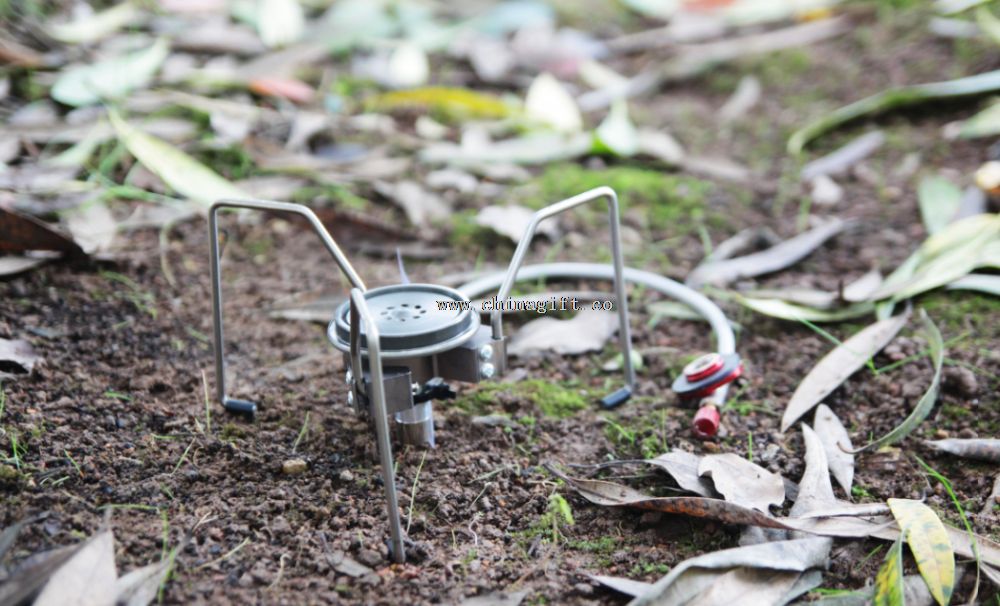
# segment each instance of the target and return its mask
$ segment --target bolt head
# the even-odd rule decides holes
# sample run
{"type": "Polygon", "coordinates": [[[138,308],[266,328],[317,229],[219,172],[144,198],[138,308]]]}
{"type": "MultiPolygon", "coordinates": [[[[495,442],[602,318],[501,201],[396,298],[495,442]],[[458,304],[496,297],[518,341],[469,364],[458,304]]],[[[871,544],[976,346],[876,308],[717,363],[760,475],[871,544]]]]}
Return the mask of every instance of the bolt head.
{"type": "Polygon", "coordinates": [[[488,361],[493,358],[494,350],[492,345],[486,344],[481,347],[478,352],[480,359],[484,361],[488,361]]]}
{"type": "Polygon", "coordinates": [[[351,369],[348,369],[345,373],[345,379],[344,379],[346,384],[351,384],[353,381],[353,374],[351,369]]]}
{"type": "Polygon", "coordinates": [[[417,382],[413,382],[411,385],[411,390],[412,394],[416,395],[420,390],[421,385],[417,382]]]}
{"type": "Polygon", "coordinates": [[[492,378],[495,374],[496,370],[494,365],[490,363],[484,363],[480,368],[480,373],[482,377],[488,379],[492,378]]]}
{"type": "Polygon", "coordinates": [[[347,400],[348,404],[353,406],[355,398],[354,399],[354,394],[353,390],[348,392],[347,396],[347,400]]]}

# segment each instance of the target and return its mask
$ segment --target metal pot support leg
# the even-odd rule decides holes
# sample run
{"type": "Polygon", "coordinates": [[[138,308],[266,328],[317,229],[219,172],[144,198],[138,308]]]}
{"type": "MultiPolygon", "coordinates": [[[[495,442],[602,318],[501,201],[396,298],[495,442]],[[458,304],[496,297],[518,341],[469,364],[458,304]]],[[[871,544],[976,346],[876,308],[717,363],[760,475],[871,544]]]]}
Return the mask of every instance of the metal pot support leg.
{"type": "Polygon", "coordinates": [[[228,411],[253,416],[257,410],[257,404],[251,401],[228,398],[226,390],[223,320],[222,305],[221,262],[218,228],[218,211],[224,208],[287,212],[301,215],[307,219],[340,269],[354,287],[363,291],[367,288],[335,241],[311,209],[304,205],[261,200],[220,200],[212,205],[209,213],[210,259],[213,311],[213,337],[216,379],[216,400],[228,411]]]}
{"type": "Polygon", "coordinates": [[[351,292],[350,325],[351,358],[354,369],[351,388],[357,393],[364,387],[362,357],[360,346],[361,322],[364,322],[368,367],[371,379],[370,386],[371,393],[367,395],[374,418],[387,505],[387,512],[391,535],[391,556],[396,563],[405,562],[405,554],[403,542],[403,533],[400,520],[394,474],[394,463],[390,438],[379,334],[377,324],[370,314],[361,289],[355,287],[351,292]]]}
{"type": "MultiPolygon", "coordinates": [[[[509,295],[539,224],[544,220],[586,203],[603,198],[607,200],[614,273],[614,285],[619,317],[619,342],[623,357],[623,366],[626,385],[603,398],[601,402],[605,408],[612,408],[624,403],[631,397],[636,378],[632,357],[632,349],[628,311],[628,305],[624,274],[624,266],[620,232],[619,204],[616,193],[610,187],[602,186],[561,201],[541,209],[535,213],[520,240],[509,265],[498,293],[498,302],[503,305],[509,295]]],[[[491,314],[492,336],[494,340],[503,340],[502,309],[495,309],[491,314]]]]}

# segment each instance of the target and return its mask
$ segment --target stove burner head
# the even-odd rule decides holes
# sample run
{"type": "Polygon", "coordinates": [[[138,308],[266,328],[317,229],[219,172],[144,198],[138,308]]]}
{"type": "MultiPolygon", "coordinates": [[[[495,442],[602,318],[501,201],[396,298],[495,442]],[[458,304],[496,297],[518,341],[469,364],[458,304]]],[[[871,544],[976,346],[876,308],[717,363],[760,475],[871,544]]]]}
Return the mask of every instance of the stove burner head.
{"type": "MultiPolygon", "coordinates": [[[[371,289],[364,292],[365,301],[378,329],[383,359],[411,358],[437,354],[454,348],[470,339],[480,327],[479,315],[459,292],[447,287],[428,284],[400,284],[371,289]]],[[[338,350],[348,352],[350,348],[350,301],[346,301],[338,309],[328,329],[330,340],[338,350]]],[[[362,348],[367,356],[366,331],[362,323],[359,337],[362,348]]]]}

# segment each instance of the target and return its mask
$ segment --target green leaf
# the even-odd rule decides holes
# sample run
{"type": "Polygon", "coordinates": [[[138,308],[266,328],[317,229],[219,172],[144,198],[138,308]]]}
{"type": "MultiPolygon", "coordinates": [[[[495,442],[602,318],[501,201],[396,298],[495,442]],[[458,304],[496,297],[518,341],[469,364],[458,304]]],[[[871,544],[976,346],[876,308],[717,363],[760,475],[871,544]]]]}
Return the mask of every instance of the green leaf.
{"type": "Polygon", "coordinates": [[[931,383],[910,414],[903,422],[887,434],[865,446],[851,452],[853,454],[895,443],[905,438],[924,421],[931,411],[936,401],[939,392],[941,375],[944,357],[944,344],[940,331],[929,317],[924,310],[920,310],[920,318],[924,325],[924,332],[927,338],[934,370],[931,383]]]}
{"type": "Polygon", "coordinates": [[[940,176],[922,178],[918,188],[918,199],[922,220],[928,233],[932,235],[943,230],[956,215],[962,200],[962,190],[945,178],[940,176]]]}
{"type": "Polygon", "coordinates": [[[958,137],[968,139],[993,136],[1000,133],[1000,103],[994,103],[967,120],[963,121],[958,137]]]}
{"type": "Polygon", "coordinates": [[[878,572],[875,581],[874,594],[872,600],[873,606],[905,606],[904,598],[902,552],[902,539],[895,542],[889,550],[884,563],[878,572]]]}
{"type": "Polygon", "coordinates": [[[919,570],[932,596],[941,606],[945,606],[950,600],[954,586],[955,565],[953,551],[947,531],[941,521],[932,509],[920,501],[890,498],[887,502],[892,513],[901,528],[901,537],[906,540],[915,559],[919,570]]]}
{"type": "Polygon", "coordinates": [[[872,115],[895,109],[919,104],[924,102],[973,96],[1000,90],[1000,69],[954,80],[891,88],[877,94],[842,107],[796,131],[789,139],[787,146],[789,153],[796,154],[800,153],[810,141],[849,122],[872,115]]]}
{"type": "Polygon", "coordinates": [[[95,42],[104,38],[125,26],[130,24],[137,20],[141,13],[132,2],[124,2],[118,5],[85,18],[62,24],[51,25],[47,29],[48,34],[55,39],[68,44],[85,44],[95,42]]]}
{"type": "Polygon", "coordinates": [[[1000,214],[981,214],[957,221],[928,238],[897,270],[892,273],[872,296],[872,301],[890,298],[894,301],[900,301],[955,281],[979,267],[990,267],[997,262],[995,256],[1000,236],[1000,214]]]}
{"type": "Polygon", "coordinates": [[[130,125],[121,118],[115,110],[109,112],[110,120],[122,142],[131,154],[149,170],[155,174],[176,192],[202,205],[204,210],[218,199],[249,198],[247,194],[213,171],[188,155],[167,143],[143,132],[130,125]]]}
{"type": "Polygon", "coordinates": [[[90,65],[74,67],[64,71],[52,88],[50,93],[53,99],[70,106],[83,106],[123,97],[129,92],[146,87],[169,54],[169,44],[165,38],[160,38],[151,46],[143,50],[90,65]]]}
{"type": "Polygon", "coordinates": [[[947,289],[952,290],[972,290],[1000,297],[1000,276],[991,274],[969,274],[947,285],[947,289]]]}
{"type": "Polygon", "coordinates": [[[791,321],[834,322],[858,318],[871,314],[874,310],[874,305],[869,302],[859,303],[835,310],[824,310],[798,305],[779,299],[762,299],[740,296],[735,296],[739,303],[752,310],[765,315],[791,321]]]}
{"type": "Polygon", "coordinates": [[[982,31],[997,44],[1000,44],[1000,19],[997,18],[987,6],[979,6],[975,12],[976,21],[982,31]]]}

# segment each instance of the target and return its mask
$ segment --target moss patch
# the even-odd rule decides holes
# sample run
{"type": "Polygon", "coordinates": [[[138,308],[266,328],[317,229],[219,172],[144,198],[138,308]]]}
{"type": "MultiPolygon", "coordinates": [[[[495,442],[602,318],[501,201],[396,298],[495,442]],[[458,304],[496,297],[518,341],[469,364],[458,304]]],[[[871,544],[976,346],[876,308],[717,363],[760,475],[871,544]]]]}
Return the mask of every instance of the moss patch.
{"type": "Polygon", "coordinates": [[[545,170],[522,200],[525,205],[534,208],[539,208],[563,199],[600,186],[609,186],[617,192],[624,212],[633,208],[642,208],[651,227],[656,230],[685,231],[703,215],[706,198],[712,187],[711,183],[693,177],[668,174],[659,169],[647,169],[629,166],[619,166],[598,170],[592,170],[571,163],[554,165],[545,170]]]}
{"type": "Polygon", "coordinates": [[[936,291],[921,298],[920,304],[941,329],[952,336],[968,331],[973,342],[985,342],[1000,336],[1000,301],[987,295],[969,291],[936,291]]]}
{"type": "MultiPolygon", "coordinates": [[[[456,400],[457,407],[471,414],[483,414],[489,411],[517,409],[520,404],[526,403],[540,412],[543,416],[553,418],[566,418],[588,407],[593,399],[587,391],[572,383],[561,384],[539,379],[533,379],[510,384],[498,383],[483,384],[460,395],[456,400]]],[[[522,420],[530,418],[521,416],[522,420]]]]}

